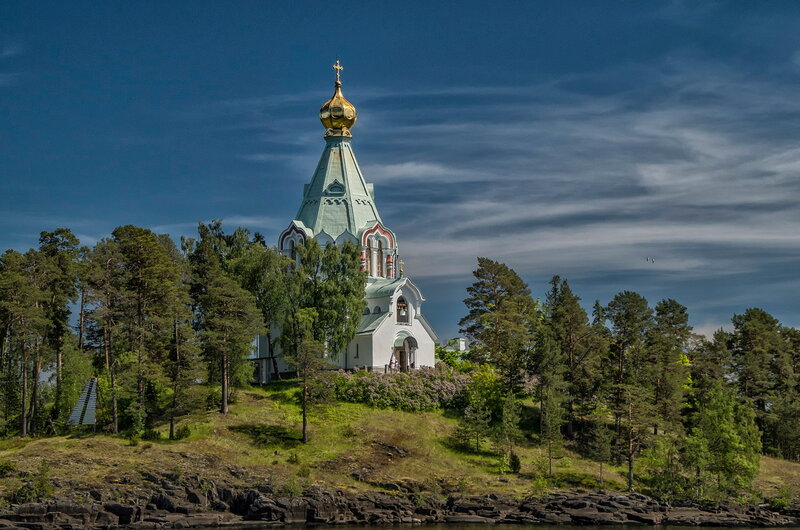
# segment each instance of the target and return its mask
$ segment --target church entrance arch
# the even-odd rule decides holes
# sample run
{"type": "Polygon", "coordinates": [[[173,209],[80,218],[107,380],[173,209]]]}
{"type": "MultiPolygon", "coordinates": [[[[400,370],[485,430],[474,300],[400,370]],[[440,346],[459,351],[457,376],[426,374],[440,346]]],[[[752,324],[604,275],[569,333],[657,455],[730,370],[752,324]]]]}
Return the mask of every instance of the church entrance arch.
{"type": "Polygon", "coordinates": [[[409,333],[404,331],[397,334],[394,343],[393,361],[397,368],[403,373],[416,368],[416,351],[418,347],[417,340],[409,333]]]}

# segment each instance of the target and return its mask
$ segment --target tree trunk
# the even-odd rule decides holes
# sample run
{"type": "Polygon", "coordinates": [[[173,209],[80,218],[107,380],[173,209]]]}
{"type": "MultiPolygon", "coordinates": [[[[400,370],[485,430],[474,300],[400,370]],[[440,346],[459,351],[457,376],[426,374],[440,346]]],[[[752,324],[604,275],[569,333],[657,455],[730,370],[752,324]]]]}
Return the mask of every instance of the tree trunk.
{"type": "Polygon", "coordinates": [[[228,413],[228,368],[227,351],[224,351],[222,357],[222,387],[221,406],[220,411],[223,415],[228,413]]]}
{"type": "Polygon", "coordinates": [[[137,311],[138,315],[138,322],[139,332],[137,358],[137,389],[138,397],[143,409],[144,409],[144,382],[144,332],[144,317],[141,302],[139,302],[137,311]]]}
{"type": "Polygon", "coordinates": [[[32,379],[33,379],[32,384],[33,386],[31,394],[28,418],[29,423],[28,432],[30,434],[34,434],[36,430],[36,420],[38,400],[39,379],[41,368],[41,360],[38,354],[37,354],[34,360],[32,379]]]}
{"type": "Polygon", "coordinates": [[[633,404],[629,396],[628,409],[628,430],[627,428],[628,436],[628,471],[627,475],[628,491],[633,491],[634,469],[635,448],[635,443],[633,427],[633,404]]]}
{"type": "Polygon", "coordinates": [[[174,441],[174,419],[178,402],[178,398],[180,375],[180,358],[179,337],[177,320],[174,320],[175,359],[175,367],[173,389],[173,393],[172,406],[169,421],[169,439],[174,441]]]}
{"type": "Polygon", "coordinates": [[[308,426],[307,413],[308,391],[308,387],[307,382],[304,377],[303,385],[302,406],[302,428],[303,444],[308,443],[308,426]]]}
{"type": "Polygon", "coordinates": [[[54,403],[53,411],[51,417],[56,419],[60,416],[61,410],[63,375],[63,357],[60,343],[56,352],[56,385],[54,403]]]}
{"type": "Polygon", "coordinates": [[[112,427],[112,431],[114,434],[118,434],[118,407],[117,400],[116,383],[115,370],[113,367],[110,373],[110,377],[112,396],[112,419],[113,423],[112,427]]]}
{"type": "Polygon", "coordinates": [[[22,377],[21,412],[21,436],[25,438],[28,434],[27,401],[28,385],[27,360],[27,354],[24,340],[23,338],[21,349],[22,347],[21,366],[22,377]]]}
{"type": "Polygon", "coordinates": [[[628,464],[627,481],[628,491],[634,491],[633,485],[634,477],[634,456],[632,452],[628,456],[628,464]]]}
{"type": "Polygon", "coordinates": [[[274,352],[270,333],[267,333],[268,349],[269,354],[272,362],[273,369],[273,373],[276,380],[280,380],[280,376],[278,368],[277,359],[274,352]]]}
{"type": "MultiPolygon", "coordinates": [[[[4,378],[11,376],[11,356],[9,351],[11,338],[11,329],[10,318],[5,327],[4,334],[0,343],[0,369],[2,372],[4,378]]],[[[9,415],[9,402],[12,400],[8,399],[7,389],[12,385],[6,385],[3,394],[3,413],[5,422],[8,423],[9,415]]]]}
{"type": "Polygon", "coordinates": [[[103,329],[103,347],[105,359],[105,367],[109,374],[111,387],[112,405],[112,432],[117,435],[118,432],[118,412],[116,386],[115,367],[112,359],[111,348],[112,335],[107,322],[103,329]]]}
{"type": "Polygon", "coordinates": [[[83,353],[84,347],[85,319],[85,288],[81,285],[80,294],[79,324],[78,327],[78,348],[80,353],[83,353]]]}

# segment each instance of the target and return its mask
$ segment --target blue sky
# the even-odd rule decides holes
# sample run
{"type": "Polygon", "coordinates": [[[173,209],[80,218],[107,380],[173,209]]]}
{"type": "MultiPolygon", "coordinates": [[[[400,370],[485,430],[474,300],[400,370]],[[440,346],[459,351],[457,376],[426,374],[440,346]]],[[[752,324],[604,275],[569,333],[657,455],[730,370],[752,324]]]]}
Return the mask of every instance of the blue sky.
{"type": "Polygon", "coordinates": [[[541,297],[553,273],[566,277],[588,306],[626,289],[639,291],[653,303],[669,296],[688,306],[695,329],[705,333],[728,323],[732,313],[760,305],[788,325],[800,325],[800,2],[154,2],[3,2],[0,6],[0,248],[35,247],[39,231],[67,225],[89,245],[121,224],[137,224],[176,236],[193,234],[197,221],[224,218],[227,227],[246,226],[273,241],[293,216],[324,144],[317,109],[330,96],[335,58],[342,60],[345,94],[360,110],[353,143],[366,178],[374,183],[382,218],[397,234],[407,271],[427,294],[425,312],[442,337],[455,336],[466,287],[478,254],[509,263],[541,297]]]}

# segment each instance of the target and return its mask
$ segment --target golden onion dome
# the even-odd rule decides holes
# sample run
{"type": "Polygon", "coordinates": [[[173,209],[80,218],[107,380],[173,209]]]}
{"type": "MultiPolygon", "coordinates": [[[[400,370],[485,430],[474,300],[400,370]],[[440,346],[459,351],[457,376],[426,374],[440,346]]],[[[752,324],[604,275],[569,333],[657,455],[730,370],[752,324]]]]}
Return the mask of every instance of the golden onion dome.
{"type": "Polygon", "coordinates": [[[351,103],[343,96],[341,88],[342,84],[340,78],[340,73],[343,69],[338,60],[333,67],[336,71],[336,78],[334,96],[322,105],[320,112],[320,119],[326,130],[325,136],[341,136],[352,137],[350,131],[357,119],[357,112],[355,106],[351,103]]]}

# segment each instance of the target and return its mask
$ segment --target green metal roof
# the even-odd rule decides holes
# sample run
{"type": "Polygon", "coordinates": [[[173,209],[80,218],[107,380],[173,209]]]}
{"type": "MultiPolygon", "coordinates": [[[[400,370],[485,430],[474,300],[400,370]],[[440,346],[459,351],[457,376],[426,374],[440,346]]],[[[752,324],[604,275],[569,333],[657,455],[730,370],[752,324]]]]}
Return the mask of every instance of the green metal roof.
{"type": "Polygon", "coordinates": [[[67,425],[73,426],[76,425],[94,425],[96,421],[97,387],[97,378],[90,378],[84,387],[82,392],[68,419],[67,425]]]}
{"type": "Polygon", "coordinates": [[[388,312],[380,312],[382,313],[375,314],[363,315],[356,332],[358,334],[366,334],[375,331],[382,322],[387,318],[390,313],[388,312]]]}
{"type": "Polygon", "coordinates": [[[373,280],[371,277],[365,289],[365,299],[389,297],[401,286],[408,280],[404,277],[399,277],[401,278],[393,279],[379,278],[373,280]]]}
{"type": "Polygon", "coordinates": [[[356,160],[349,138],[340,136],[326,138],[326,145],[310,184],[305,186],[303,201],[295,219],[301,221],[315,236],[323,232],[335,239],[346,230],[357,237],[360,230],[381,220],[375,204],[372,184],[366,183],[356,160]]]}

